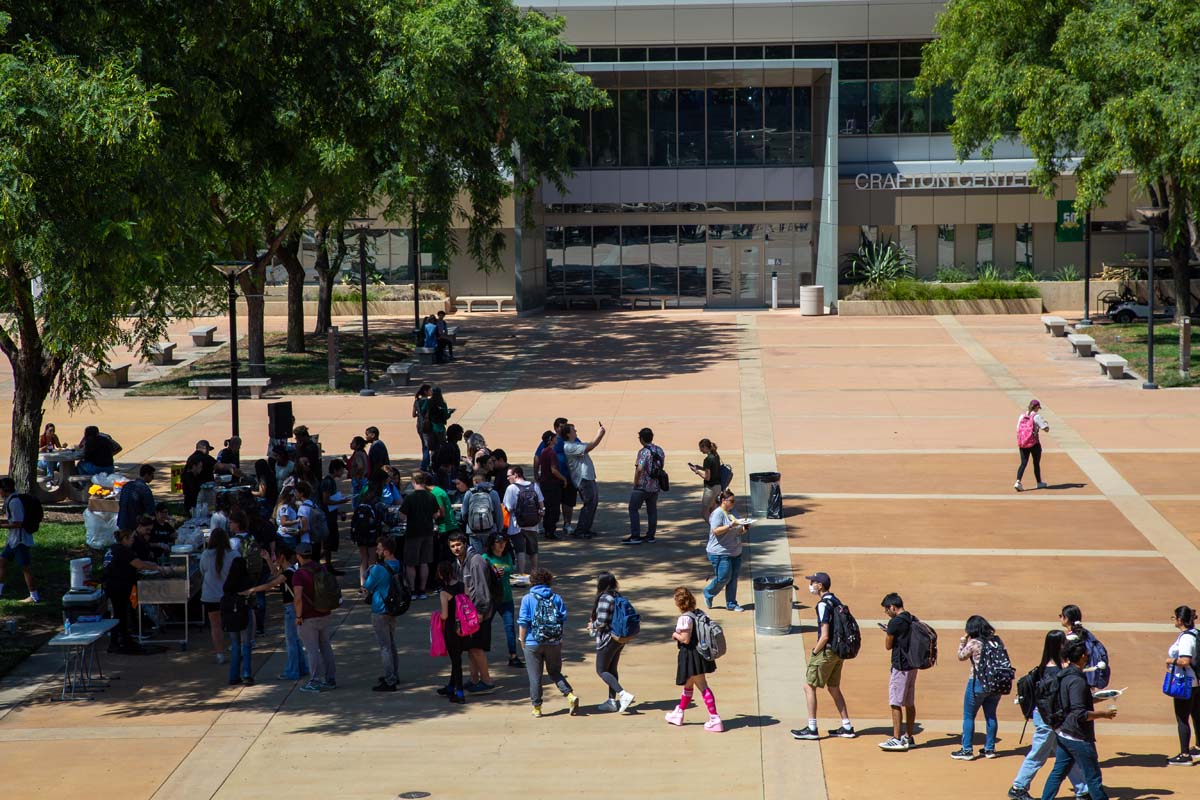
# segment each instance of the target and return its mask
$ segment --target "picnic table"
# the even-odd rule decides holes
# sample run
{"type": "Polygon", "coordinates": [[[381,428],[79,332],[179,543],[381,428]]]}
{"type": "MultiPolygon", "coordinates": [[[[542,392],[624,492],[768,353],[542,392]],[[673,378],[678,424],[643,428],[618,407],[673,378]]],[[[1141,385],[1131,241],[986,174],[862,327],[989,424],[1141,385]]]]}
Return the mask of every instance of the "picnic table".
{"type": "Polygon", "coordinates": [[[49,464],[59,464],[59,473],[57,487],[51,491],[39,480],[37,484],[37,495],[39,500],[44,503],[57,503],[69,498],[70,477],[74,477],[77,463],[83,456],[83,450],[65,448],[58,450],[38,453],[38,459],[49,464]]]}
{"type": "Polygon", "coordinates": [[[49,641],[49,646],[62,649],[64,656],[64,676],[62,689],[58,701],[93,700],[91,693],[109,685],[102,669],[96,644],[99,640],[117,626],[117,620],[109,619],[88,623],[79,622],[72,624],[70,633],[62,632],[49,641]]]}

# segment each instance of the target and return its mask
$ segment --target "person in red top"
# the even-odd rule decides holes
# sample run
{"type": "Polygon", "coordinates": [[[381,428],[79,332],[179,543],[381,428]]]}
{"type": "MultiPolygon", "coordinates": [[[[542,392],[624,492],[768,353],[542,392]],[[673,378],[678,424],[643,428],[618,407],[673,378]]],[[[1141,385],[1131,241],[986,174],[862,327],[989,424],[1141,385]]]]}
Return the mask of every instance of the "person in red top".
{"type": "Polygon", "coordinates": [[[537,457],[536,472],[537,483],[543,494],[545,509],[543,520],[543,531],[546,539],[555,540],[562,538],[556,534],[562,503],[563,488],[567,481],[560,471],[556,450],[557,436],[553,431],[545,431],[542,436],[542,448],[537,457]]]}
{"type": "Polygon", "coordinates": [[[293,575],[292,581],[298,631],[308,657],[311,671],[310,681],[300,687],[301,691],[314,693],[336,689],[335,664],[330,639],[331,612],[318,610],[314,602],[316,573],[323,568],[313,557],[312,544],[302,543],[297,548],[297,555],[300,566],[293,575]]]}

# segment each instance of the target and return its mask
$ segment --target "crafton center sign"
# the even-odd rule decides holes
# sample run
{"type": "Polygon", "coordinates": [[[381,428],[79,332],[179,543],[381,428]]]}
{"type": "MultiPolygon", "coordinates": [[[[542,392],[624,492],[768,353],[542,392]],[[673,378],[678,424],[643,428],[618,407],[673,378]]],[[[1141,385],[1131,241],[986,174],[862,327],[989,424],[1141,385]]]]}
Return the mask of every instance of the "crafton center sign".
{"type": "Polygon", "coordinates": [[[858,173],[854,179],[854,185],[857,190],[927,190],[950,189],[1025,189],[1030,188],[1028,173],[1018,172],[996,172],[994,173],[858,173]]]}

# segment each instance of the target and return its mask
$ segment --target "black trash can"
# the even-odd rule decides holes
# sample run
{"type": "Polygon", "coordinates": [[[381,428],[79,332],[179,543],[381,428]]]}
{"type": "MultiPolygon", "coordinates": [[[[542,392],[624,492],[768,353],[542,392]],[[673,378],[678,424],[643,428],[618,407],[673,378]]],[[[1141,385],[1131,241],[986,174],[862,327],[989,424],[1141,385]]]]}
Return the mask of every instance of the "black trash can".
{"type": "Polygon", "coordinates": [[[790,633],[793,602],[793,579],[789,577],[767,576],[753,578],[753,590],[755,606],[755,626],[758,633],[769,635],[785,635],[790,633]]]}
{"type": "Polygon", "coordinates": [[[783,517],[782,496],[780,485],[781,474],[777,472],[761,472],[749,474],[750,490],[751,512],[754,517],[761,518],[781,519],[783,517]]]}

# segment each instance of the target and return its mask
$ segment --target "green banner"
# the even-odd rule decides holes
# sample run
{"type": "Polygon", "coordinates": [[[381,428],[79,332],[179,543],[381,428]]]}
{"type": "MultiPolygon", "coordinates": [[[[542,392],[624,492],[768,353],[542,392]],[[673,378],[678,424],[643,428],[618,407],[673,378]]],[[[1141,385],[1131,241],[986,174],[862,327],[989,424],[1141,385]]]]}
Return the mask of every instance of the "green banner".
{"type": "Polygon", "coordinates": [[[1082,221],[1076,213],[1074,201],[1058,200],[1057,205],[1056,242],[1083,242],[1083,230],[1082,221]]]}

